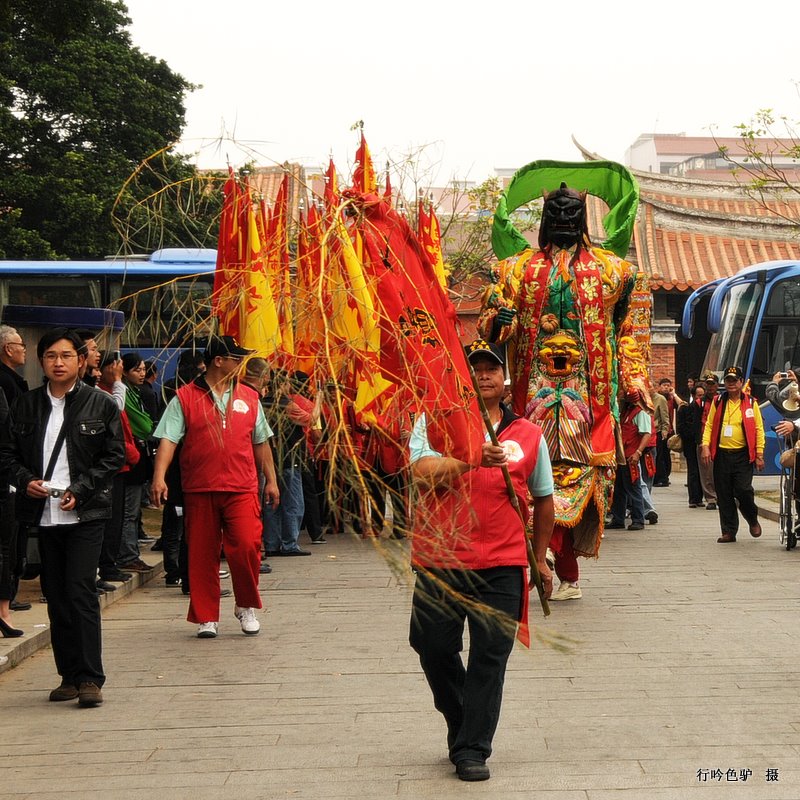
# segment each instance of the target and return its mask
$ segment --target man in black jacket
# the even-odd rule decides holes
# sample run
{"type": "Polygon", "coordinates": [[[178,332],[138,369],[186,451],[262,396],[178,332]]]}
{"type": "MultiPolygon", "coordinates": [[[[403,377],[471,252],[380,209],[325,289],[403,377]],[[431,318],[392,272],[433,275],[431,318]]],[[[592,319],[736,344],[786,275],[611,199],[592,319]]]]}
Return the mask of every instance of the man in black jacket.
{"type": "Polygon", "coordinates": [[[17,516],[24,523],[38,526],[43,567],[42,588],[47,598],[53,653],[62,684],[50,693],[51,702],[78,698],[80,706],[96,706],[103,702],[101,688],[105,680],[101,654],[101,620],[95,582],[105,523],[111,512],[113,478],[124,463],[125,451],[119,411],[111,397],[84,384],[78,377],[86,356],[81,338],[68,329],[56,328],[43,335],[36,350],[45,376],[45,384],[17,398],[11,408],[12,422],[8,440],[2,443],[2,460],[16,489],[17,516]]]}

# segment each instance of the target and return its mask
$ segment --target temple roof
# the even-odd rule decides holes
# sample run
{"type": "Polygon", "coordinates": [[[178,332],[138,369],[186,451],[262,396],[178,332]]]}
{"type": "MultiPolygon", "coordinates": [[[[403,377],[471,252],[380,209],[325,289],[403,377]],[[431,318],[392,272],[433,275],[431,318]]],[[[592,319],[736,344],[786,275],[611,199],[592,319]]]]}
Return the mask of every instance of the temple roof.
{"type": "MultiPolygon", "coordinates": [[[[764,192],[763,201],[732,181],[676,177],[632,170],[640,186],[640,204],[629,259],[651,274],[651,288],[682,291],[693,290],[712,280],[733,275],[745,266],[762,261],[784,259],[800,259],[800,186],[796,194],[785,189],[764,192]]],[[[608,207],[593,196],[588,204],[589,231],[593,242],[605,239],[601,221],[608,207]]],[[[576,142],[586,160],[600,160],[600,157],[585,150],[576,142]]]]}

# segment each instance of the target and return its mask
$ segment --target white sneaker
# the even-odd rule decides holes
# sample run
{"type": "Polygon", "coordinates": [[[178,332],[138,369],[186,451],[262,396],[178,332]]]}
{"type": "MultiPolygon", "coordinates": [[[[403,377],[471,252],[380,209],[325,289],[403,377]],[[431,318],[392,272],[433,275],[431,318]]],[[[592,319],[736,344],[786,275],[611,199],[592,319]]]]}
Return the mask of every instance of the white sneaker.
{"type": "Polygon", "coordinates": [[[206,622],[199,625],[197,633],[197,638],[215,638],[218,634],[218,624],[215,620],[211,622],[206,622]]]}
{"type": "Polygon", "coordinates": [[[578,599],[582,597],[582,592],[579,586],[568,581],[562,581],[557,589],[550,598],[553,601],[560,601],[572,599],[578,599]]]}
{"type": "Polygon", "coordinates": [[[256,609],[252,608],[241,608],[236,605],[234,612],[235,616],[240,620],[242,632],[248,635],[255,635],[259,633],[260,629],[260,624],[256,617],[256,609]]]}
{"type": "Polygon", "coordinates": [[[231,576],[229,570],[225,569],[220,569],[219,571],[219,575],[220,579],[225,579],[231,576]]]}
{"type": "Polygon", "coordinates": [[[555,555],[553,551],[548,547],[546,551],[546,562],[550,570],[554,572],[555,566],[555,555]]]}

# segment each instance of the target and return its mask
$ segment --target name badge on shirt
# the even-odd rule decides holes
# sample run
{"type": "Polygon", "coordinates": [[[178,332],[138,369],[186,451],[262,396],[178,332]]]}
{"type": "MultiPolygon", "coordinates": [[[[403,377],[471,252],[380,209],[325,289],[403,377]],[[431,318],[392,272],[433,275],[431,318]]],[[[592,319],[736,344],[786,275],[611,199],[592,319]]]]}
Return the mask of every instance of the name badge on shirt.
{"type": "Polygon", "coordinates": [[[727,438],[732,437],[733,435],[733,426],[731,425],[725,425],[723,429],[723,436],[727,438]]]}

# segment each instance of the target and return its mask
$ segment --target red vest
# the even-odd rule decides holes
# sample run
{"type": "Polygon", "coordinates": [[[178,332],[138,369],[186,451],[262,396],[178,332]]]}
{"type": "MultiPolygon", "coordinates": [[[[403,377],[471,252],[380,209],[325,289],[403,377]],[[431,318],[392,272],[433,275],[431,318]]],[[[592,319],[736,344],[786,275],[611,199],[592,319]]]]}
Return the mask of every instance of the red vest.
{"type": "MultiPolygon", "coordinates": [[[[412,564],[424,567],[459,569],[482,569],[500,566],[527,566],[527,548],[520,517],[509,501],[501,469],[477,467],[459,476],[450,488],[422,489],[415,513],[414,534],[412,544],[412,564]]],[[[508,466],[515,492],[523,509],[527,509],[527,478],[535,468],[542,432],[539,426],[518,417],[498,435],[500,442],[517,442],[515,461],[510,460],[508,466]]]]}
{"type": "MultiPolygon", "coordinates": [[[[744,431],[749,453],[749,462],[754,463],[756,456],[756,430],[755,421],[752,411],[752,402],[749,395],[742,392],[740,409],[742,416],[744,431]],[[750,416],[745,412],[751,411],[750,416]]],[[[710,451],[711,459],[715,458],[719,443],[723,419],[728,399],[728,393],[727,392],[714,398],[715,415],[712,427],[710,443],[710,451]]]]}
{"type": "Polygon", "coordinates": [[[258,493],[258,480],[252,441],[252,436],[257,420],[260,400],[257,393],[252,388],[235,383],[224,421],[208,388],[193,382],[182,387],[176,392],[187,424],[180,456],[181,476],[183,491],[187,493],[212,491],[217,492],[258,493]]]}
{"type": "Polygon", "coordinates": [[[639,432],[635,422],[636,417],[642,409],[638,406],[631,406],[624,414],[621,423],[621,434],[623,445],[623,450],[626,457],[632,456],[637,450],[643,434],[639,432]]]}

